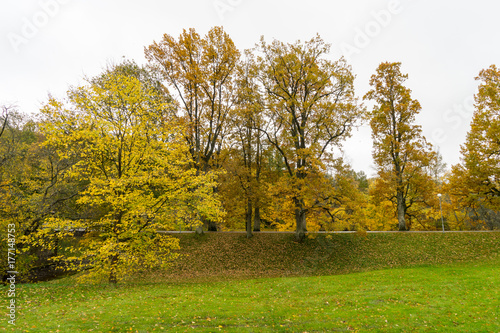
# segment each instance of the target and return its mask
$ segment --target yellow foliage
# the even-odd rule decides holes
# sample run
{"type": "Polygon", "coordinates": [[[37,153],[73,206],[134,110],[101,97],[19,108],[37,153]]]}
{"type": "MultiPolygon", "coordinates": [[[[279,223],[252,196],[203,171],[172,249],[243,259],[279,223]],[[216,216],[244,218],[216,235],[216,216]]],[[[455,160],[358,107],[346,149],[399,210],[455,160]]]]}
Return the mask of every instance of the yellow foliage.
{"type": "Polygon", "coordinates": [[[370,123],[373,134],[374,151],[373,156],[377,166],[378,178],[373,191],[380,200],[392,200],[398,219],[398,230],[407,230],[411,229],[411,218],[418,214],[422,207],[417,206],[425,204],[433,193],[434,183],[426,170],[437,157],[431,146],[424,137],[420,126],[414,124],[415,118],[421,108],[419,101],[411,98],[411,91],[402,84],[409,76],[400,72],[401,63],[397,62],[393,63],[385,62],[379,65],[375,74],[370,78],[370,85],[374,88],[366,94],[364,98],[375,102],[371,115],[370,123]]]}
{"type": "Polygon", "coordinates": [[[79,156],[79,162],[68,171],[73,177],[87,183],[85,190],[78,197],[77,204],[94,210],[96,217],[72,221],[55,217],[46,220],[44,225],[28,243],[32,245],[49,246],[44,243],[49,233],[61,238],[70,234],[77,228],[89,232],[78,248],[72,249],[75,256],[68,267],[86,268],[88,277],[95,277],[107,274],[110,282],[116,282],[131,271],[168,265],[176,256],[172,251],[178,248],[177,242],[169,237],[158,235],[157,230],[174,228],[181,224],[191,227],[199,225],[203,217],[216,221],[222,218],[220,204],[213,192],[217,176],[214,172],[197,175],[182,134],[185,129],[172,119],[172,107],[161,92],[128,71],[126,64],[108,71],[85,86],[74,89],[69,93],[70,109],[52,98],[42,111],[47,119],[43,127],[47,139],[45,144],[56,149],[62,157],[79,156]]]}

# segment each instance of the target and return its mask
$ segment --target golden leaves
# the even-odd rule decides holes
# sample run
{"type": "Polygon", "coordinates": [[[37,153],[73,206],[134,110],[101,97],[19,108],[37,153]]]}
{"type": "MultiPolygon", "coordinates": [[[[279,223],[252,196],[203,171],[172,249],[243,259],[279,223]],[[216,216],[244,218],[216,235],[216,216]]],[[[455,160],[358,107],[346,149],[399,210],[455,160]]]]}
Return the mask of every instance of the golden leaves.
{"type": "Polygon", "coordinates": [[[467,134],[466,141],[461,150],[463,156],[462,163],[453,167],[452,172],[449,176],[450,183],[449,190],[454,195],[454,199],[465,209],[472,209],[475,215],[482,214],[485,219],[484,213],[477,212],[480,208],[496,211],[500,208],[500,143],[499,139],[500,135],[500,69],[493,65],[481,71],[476,79],[480,81],[478,92],[475,96],[475,109],[471,124],[471,128],[467,134]]]}
{"type": "MultiPolygon", "coordinates": [[[[51,102],[43,111],[53,121],[46,129],[47,145],[53,145],[62,155],[78,155],[80,160],[71,170],[73,176],[88,183],[85,190],[79,194],[77,204],[93,210],[95,215],[81,222],[80,227],[88,232],[80,252],[79,266],[90,270],[83,276],[93,278],[102,277],[108,274],[110,282],[114,282],[132,271],[170,265],[177,255],[173,251],[178,249],[178,240],[159,235],[155,231],[173,227],[178,223],[188,220],[190,225],[198,225],[202,216],[217,220],[222,215],[219,202],[213,192],[216,174],[208,173],[198,176],[192,166],[188,148],[181,134],[183,130],[172,116],[162,91],[152,89],[148,76],[134,64],[126,63],[107,70],[103,75],[88,81],[90,85],[73,89],[70,95],[73,111],[66,111],[61,103],[51,102]],[[66,124],[72,124],[70,131],[66,130],[66,124]]],[[[67,230],[71,222],[63,219],[56,219],[61,226],[58,230],[67,230]]],[[[46,221],[46,230],[56,230],[46,221]]]]}
{"type": "Polygon", "coordinates": [[[379,178],[376,182],[374,189],[378,195],[385,199],[393,202],[397,211],[400,231],[408,228],[405,218],[416,214],[421,207],[416,207],[418,203],[425,203],[433,194],[433,182],[426,169],[437,156],[421,134],[421,128],[413,123],[421,107],[418,101],[411,98],[411,90],[402,85],[409,76],[400,72],[401,63],[390,63],[386,62],[380,64],[375,75],[371,77],[370,84],[372,88],[363,99],[372,100],[377,104],[372,109],[370,122],[374,146],[373,156],[376,164],[379,178]]]}

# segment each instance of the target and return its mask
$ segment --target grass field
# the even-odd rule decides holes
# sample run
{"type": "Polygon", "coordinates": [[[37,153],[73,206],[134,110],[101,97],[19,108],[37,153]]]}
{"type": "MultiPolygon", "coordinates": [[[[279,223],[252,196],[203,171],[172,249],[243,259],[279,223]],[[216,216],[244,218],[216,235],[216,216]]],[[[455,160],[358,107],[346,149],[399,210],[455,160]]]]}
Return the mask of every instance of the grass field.
{"type": "Polygon", "coordinates": [[[104,286],[74,286],[67,280],[22,286],[20,300],[22,305],[17,325],[17,332],[159,332],[163,331],[180,332],[295,332],[368,331],[409,332],[417,331],[460,332],[500,332],[500,265],[498,260],[479,264],[465,264],[385,270],[332,276],[273,278],[196,283],[129,284],[116,287],[104,286]]]}
{"type": "Polygon", "coordinates": [[[367,236],[341,235],[332,239],[312,239],[302,245],[288,242],[285,235],[257,237],[247,244],[254,256],[259,257],[258,249],[274,251],[273,244],[282,248],[281,253],[273,252],[264,258],[256,259],[257,264],[249,264],[249,253],[232,254],[246,240],[238,238],[228,242],[225,234],[199,238],[188,237],[182,240],[184,251],[191,251],[191,256],[185,256],[169,274],[157,274],[118,285],[75,285],[72,277],[50,282],[18,285],[18,315],[15,329],[8,325],[5,318],[0,325],[0,330],[22,332],[290,332],[374,331],[393,332],[500,332],[500,265],[498,233],[494,234],[428,235],[418,236],[407,234],[367,236]],[[218,245],[218,251],[204,256],[195,249],[206,251],[218,245]],[[306,250],[310,252],[305,260],[292,257],[306,250]],[[247,278],[252,274],[269,277],[255,279],[247,278]],[[201,260],[205,260],[205,270],[201,270],[201,260]],[[335,270],[337,275],[324,275],[335,270]],[[274,237],[272,242],[265,241],[269,237],[274,237]]]}

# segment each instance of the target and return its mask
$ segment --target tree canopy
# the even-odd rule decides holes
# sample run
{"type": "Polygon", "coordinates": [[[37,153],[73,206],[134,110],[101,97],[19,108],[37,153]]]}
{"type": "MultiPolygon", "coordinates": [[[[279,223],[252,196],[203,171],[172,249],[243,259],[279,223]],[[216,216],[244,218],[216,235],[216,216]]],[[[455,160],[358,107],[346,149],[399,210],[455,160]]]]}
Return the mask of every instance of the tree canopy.
{"type": "Polygon", "coordinates": [[[87,246],[80,257],[72,258],[72,263],[86,269],[93,275],[108,274],[109,281],[115,283],[128,271],[168,265],[175,256],[172,252],[178,245],[175,239],[159,234],[155,231],[170,228],[181,222],[196,226],[201,220],[201,215],[219,219],[220,211],[218,202],[212,191],[216,177],[210,173],[198,175],[192,165],[188,147],[183,139],[183,125],[175,121],[171,102],[163,94],[159,85],[152,85],[148,74],[131,62],[107,69],[102,75],[89,80],[88,85],[74,88],[69,93],[69,106],[52,98],[42,111],[46,118],[42,130],[46,137],[45,145],[56,149],[61,159],[69,160],[76,156],[78,160],[68,171],[71,177],[86,182],[84,190],[78,196],[77,205],[92,208],[92,215],[73,220],[56,216],[47,221],[40,233],[45,233],[48,228],[64,233],[72,233],[76,228],[88,231],[86,237],[87,246]],[[151,251],[152,247],[159,252],[151,251]]]}

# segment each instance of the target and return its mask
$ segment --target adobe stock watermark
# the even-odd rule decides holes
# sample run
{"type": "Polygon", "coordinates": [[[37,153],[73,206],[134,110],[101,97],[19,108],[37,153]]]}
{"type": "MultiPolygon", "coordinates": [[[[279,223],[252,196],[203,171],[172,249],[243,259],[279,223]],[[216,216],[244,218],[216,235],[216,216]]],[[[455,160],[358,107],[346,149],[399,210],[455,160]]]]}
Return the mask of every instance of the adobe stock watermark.
{"type": "Polygon", "coordinates": [[[15,233],[16,231],[15,224],[8,224],[7,229],[8,227],[7,234],[8,235],[7,242],[7,265],[8,269],[7,273],[8,277],[7,278],[8,288],[7,295],[9,299],[7,309],[8,322],[11,326],[16,324],[16,278],[18,273],[16,270],[16,242],[15,233]]]}
{"type": "Polygon", "coordinates": [[[468,96],[461,103],[455,104],[442,113],[442,118],[447,125],[446,128],[440,127],[433,130],[431,139],[432,143],[438,145],[445,142],[449,139],[447,132],[456,130],[463,126],[465,122],[467,125],[470,121],[474,111],[474,96],[468,96]]]}
{"type": "Polygon", "coordinates": [[[23,17],[22,22],[17,32],[12,31],[7,34],[7,37],[13,49],[17,52],[19,52],[21,45],[28,44],[30,40],[34,39],[45,26],[49,23],[51,18],[55,17],[59,13],[61,5],[65,5],[72,0],[38,0],[39,9],[29,17],[23,17]]]}
{"type": "Polygon", "coordinates": [[[341,53],[347,60],[351,59],[353,55],[359,55],[364,48],[368,47],[372,40],[379,36],[383,29],[390,25],[394,16],[399,14],[404,10],[400,0],[389,0],[385,9],[376,10],[370,12],[371,20],[367,22],[361,27],[357,26],[354,30],[354,37],[350,43],[344,42],[340,43],[340,49],[341,53]]]}
{"type": "Polygon", "coordinates": [[[243,2],[243,0],[215,0],[213,3],[214,8],[218,15],[221,20],[223,21],[227,12],[231,12],[243,2]]]}

